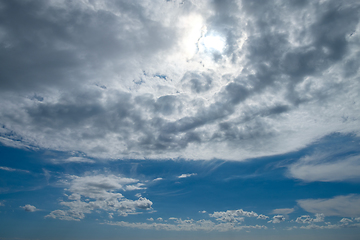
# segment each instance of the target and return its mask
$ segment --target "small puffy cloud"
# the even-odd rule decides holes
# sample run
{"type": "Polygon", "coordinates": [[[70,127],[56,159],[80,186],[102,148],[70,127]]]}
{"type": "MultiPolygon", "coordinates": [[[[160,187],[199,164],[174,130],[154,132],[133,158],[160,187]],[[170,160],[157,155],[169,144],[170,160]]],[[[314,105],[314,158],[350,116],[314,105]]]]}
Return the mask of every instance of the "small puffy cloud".
{"type": "Polygon", "coordinates": [[[64,211],[62,210],[54,210],[49,214],[44,217],[47,218],[57,219],[69,221],[79,221],[85,217],[85,215],[81,212],[73,210],[64,211]]]}
{"type": "Polygon", "coordinates": [[[146,189],[146,188],[142,186],[146,185],[142,183],[138,183],[134,185],[127,185],[125,189],[129,191],[137,190],[146,189]]]}
{"type": "Polygon", "coordinates": [[[244,217],[256,217],[260,216],[256,213],[252,211],[250,212],[240,209],[238,210],[227,210],[226,212],[220,211],[222,212],[214,212],[213,214],[209,214],[210,217],[216,218],[217,221],[224,222],[231,222],[233,223],[240,222],[244,221],[244,217]]]}
{"type": "Polygon", "coordinates": [[[273,216],[273,219],[267,222],[270,223],[276,223],[274,224],[279,223],[285,221],[285,217],[282,215],[275,215],[277,216],[273,216]]]}
{"type": "Polygon", "coordinates": [[[158,178],[157,178],[153,180],[154,182],[159,181],[164,179],[160,177],[158,178]]]}
{"type": "Polygon", "coordinates": [[[315,218],[312,218],[308,215],[304,215],[300,217],[298,217],[295,221],[298,223],[306,224],[310,224],[316,222],[323,222],[325,217],[325,215],[323,214],[317,214],[319,213],[315,214],[315,218]]]}
{"type": "Polygon", "coordinates": [[[190,174],[182,174],[179,176],[178,177],[179,179],[183,178],[187,178],[192,176],[196,176],[198,174],[196,173],[192,173],[190,174]]]}
{"type": "Polygon", "coordinates": [[[258,214],[260,215],[256,218],[258,219],[265,220],[269,218],[268,216],[262,214],[258,214]]]}
{"type": "Polygon", "coordinates": [[[154,219],[153,218],[149,218],[146,220],[150,221],[154,221],[154,219]]]}
{"type": "Polygon", "coordinates": [[[21,206],[21,209],[22,207],[25,211],[30,212],[34,212],[39,210],[36,208],[36,207],[29,204],[24,205],[26,206],[21,206]]]}
{"type": "Polygon", "coordinates": [[[340,196],[336,196],[332,198],[328,199],[310,199],[298,200],[297,202],[299,206],[308,212],[316,214],[320,212],[327,216],[353,217],[358,217],[360,214],[360,195],[350,194],[351,195],[340,196]]]}
{"type": "Polygon", "coordinates": [[[203,211],[199,211],[199,213],[201,213],[205,214],[206,212],[204,209],[203,211]]]}
{"type": "Polygon", "coordinates": [[[156,221],[158,221],[162,222],[163,220],[164,219],[160,217],[156,219],[158,220],[156,221]]]}
{"type": "Polygon", "coordinates": [[[352,222],[354,221],[348,218],[343,218],[339,221],[342,223],[347,224],[352,222]]]}

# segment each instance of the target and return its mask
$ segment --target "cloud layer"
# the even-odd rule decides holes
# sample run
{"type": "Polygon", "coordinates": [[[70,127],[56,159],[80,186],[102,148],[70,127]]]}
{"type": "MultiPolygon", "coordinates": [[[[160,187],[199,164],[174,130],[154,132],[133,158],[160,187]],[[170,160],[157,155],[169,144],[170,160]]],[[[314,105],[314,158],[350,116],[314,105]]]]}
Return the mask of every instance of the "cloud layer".
{"type": "MultiPolygon", "coordinates": [[[[340,4],[336,1],[275,1],[271,2],[235,1],[125,1],[91,1],[69,2],[65,0],[51,1],[15,1],[0,1],[0,59],[3,64],[0,76],[0,142],[11,146],[41,148],[69,152],[79,152],[91,158],[132,159],[154,158],[227,159],[237,160],[284,153],[302,148],[320,138],[334,132],[359,134],[359,41],[359,1],[348,1],[340,4]],[[214,36],[226,43],[224,49],[205,46],[214,36]]],[[[85,161],[78,157],[67,161],[85,161]]]]}

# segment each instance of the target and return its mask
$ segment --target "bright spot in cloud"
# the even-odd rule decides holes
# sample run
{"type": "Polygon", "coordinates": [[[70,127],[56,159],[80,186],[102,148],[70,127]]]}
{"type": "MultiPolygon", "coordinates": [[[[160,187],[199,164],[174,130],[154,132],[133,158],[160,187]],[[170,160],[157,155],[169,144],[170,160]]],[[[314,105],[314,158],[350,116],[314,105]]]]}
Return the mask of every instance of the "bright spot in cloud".
{"type": "Polygon", "coordinates": [[[203,18],[199,15],[190,15],[190,16],[186,18],[180,19],[180,25],[184,28],[185,36],[183,40],[183,45],[185,52],[186,56],[191,58],[195,54],[197,50],[197,46],[196,45],[198,41],[201,36],[203,24],[203,18]]]}
{"type": "Polygon", "coordinates": [[[219,35],[215,34],[211,34],[206,36],[201,39],[200,45],[202,45],[205,51],[214,51],[221,52],[224,50],[226,43],[225,38],[219,35]]]}

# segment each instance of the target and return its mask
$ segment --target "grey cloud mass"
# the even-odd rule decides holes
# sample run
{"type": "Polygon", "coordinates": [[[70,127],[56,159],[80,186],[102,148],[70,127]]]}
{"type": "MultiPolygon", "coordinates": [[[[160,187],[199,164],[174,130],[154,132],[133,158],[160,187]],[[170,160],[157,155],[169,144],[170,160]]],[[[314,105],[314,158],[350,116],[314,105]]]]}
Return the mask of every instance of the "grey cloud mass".
{"type": "MultiPolygon", "coordinates": [[[[148,1],[69,1],[65,0],[49,1],[2,1],[0,3],[0,59],[2,66],[0,77],[0,141],[6,145],[31,148],[40,148],[66,152],[79,152],[83,155],[53,162],[91,162],[96,159],[162,159],[169,158],[212,159],[217,158],[235,160],[286,153],[300,149],[323,137],[335,132],[359,136],[360,89],[359,74],[360,44],[359,1],[353,1],[259,1],[148,1]],[[223,50],[215,50],[203,44],[209,35],[224,39],[223,50]]],[[[298,178],[304,178],[293,166],[292,173],[298,178]]],[[[62,212],[58,212],[53,216],[68,216],[62,212]]],[[[351,158],[346,163],[353,164],[351,158]]]]}

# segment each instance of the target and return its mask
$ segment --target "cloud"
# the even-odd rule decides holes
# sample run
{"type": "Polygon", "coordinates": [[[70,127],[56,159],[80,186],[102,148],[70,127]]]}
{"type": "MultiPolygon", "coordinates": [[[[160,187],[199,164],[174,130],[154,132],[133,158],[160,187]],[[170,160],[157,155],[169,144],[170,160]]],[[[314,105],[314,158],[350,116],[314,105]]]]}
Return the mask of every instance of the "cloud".
{"type": "Polygon", "coordinates": [[[153,182],[163,180],[163,178],[159,178],[161,177],[157,178],[156,178],[152,181],[155,181],[153,182]]]}
{"type": "Polygon", "coordinates": [[[360,228],[360,224],[356,223],[354,224],[343,223],[339,224],[333,224],[321,225],[311,224],[304,226],[299,227],[302,229],[309,229],[307,230],[316,229],[334,229],[351,228],[360,228]]]}
{"type": "Polygon", "coordinates": [[[308,212],[315,213],[322,213],[326,216],[354,217],[360,216],[360,196],[355,194],[352,194],[344,196],[343,195],[334,197],[329,199],[310,199],[298,200],[297,202],[299,206],[308,212]]]}
{"type": "Polygon", "coordinates": [[[240,209],[238,210],[228,210],[225,212],[222,211],[218,212],[214,212],[213,214],[209,214],[210,217],[215,218],[216,218],[217,221],[224,222],[236,223],[237,222],[242,222],[244,221],[244,217],[258,217],[259,219],[265,219],[266,219],[266,216],[262,214],[260,218],[258,214],[252,211],[250,212],[240,209]]]}
{"type": "Polygon", "coordinates": [[[8,167],[0,166],[0,169],[6,171],[13,172],[17,172],[30,173],[30,171],[26,170],[17,169],[8,167]]]}
{"type": "Polygon", "coordinates": [[[179,180],[181,178],[187,178],[192,176],[196,176],[198,174],[196,173],[192,173],[190,174],[181,174],[179,177],[178,175],[179,180]]]}
{"type": "MultiPolygon", "coordinates": [[[[15,0],[2,2],[1,16],[3,20],[0,29],[0,59],[3,64],[0,87],[0,142],[15,147],[40,148],[69,153],[80,152],[88,159],[218,159],[237,160],[288,153],[300,149],[333,132],[359,134],[359,67],[359,30],[358,1],[348,1],[339,8],[336,1],[307,1],[302,4],[282,0],[274,2],[194,1],[132,1],[82,1],[69,4],[65,1],[23,1],[15,0]],[[205,46],[206,38],[215,36],[226,44],[223,50],[215,50],[205,46]]],[[[81,162],[86,160],[70,158],[67,162],[81,162]]]]}
{"type": "Polygon", "coordinates": [[[275,223],[273,224],[279,223],[285,221],[285,216],[281,215],[275,215],[277,216],[273,216],[273,219],[267,222],[270,223],[275,223]]]}
{"type": "Polygon", "coordinates": [[[268,216],[261,214],[256,218],[259,219],[265,220],[269,218],[268,216]]]}
{"type": "Polygon", "coordinates": [[[270,213],[273,214],[278,214],[287,215],[293,212],[294,212],[295,209],[293,208],[284,208],[280,209],[275,209],[270,213]]]}
{"type": "Polygon", "coordinates": [[[124,197],[119,191],[130,191],[140,189],[146,189],[138,187],[145,184],[137,183],[141,185],[131,185],[133,184],[139,181],[139,180],[131,178],[127,178],[110,174],[108,175],[92,175],[80,177],[74,176],[68,177],[71,181],[67,184],[70,186],[66,190],[72,193],[68,197],[68,201],[61,200],[59,204],[68,210],[55,210],[46,216],[46,218],[57,218],[61,220],[73,220],[78,221],[85,218],[85,214],[89,214],[96,210],[100,210],[112,213],[109,216],[113,217],[114,212],[122,216],[126,216],[130,214],[136,214],[144,210],[151,210],[152,202],[148,199],[140,196],[137,200],[131,200],[124,197]]]}
{"type": "Polygon", "coordinates": [[[330,182],[337,181],[343,181],[360,180],[360,155],[354,155],[338,157],[333,157],[330,153],[324,154],[316,154],[308,156],[302,158],[297,162],[289,166],[289,175],[293,178],[300,179],[307,182],[316,181],[330,182]]]}
{"type": "Polygon", "coordinates": [[[267,227],[263,225],[236,225],[233,223],[221,223],[217,224],[211,221],[207,220],[202,220],[194,221],[193,219],[185,220],[175,218],[175,224],[165,223],[153,223],[149,224],[149,223],[136,222],[134,223],[122,221],[118,222],[107,222],[109,225],[125,227],[139,229],[149,229],[171,231],[217,231],[221,232],[232,231],[237,231],[255,229],[267,229],[267,227]]]}
{"type": "Polygon", "coordinates": [[[55,164],[70,163],[95,163],[95,161],[87,158],[81,157],[68,157],[70,158],[62,159],[52,159],[51,162],[55,164]]]}
{"type": "Polygon", "coordinates": [[[325,217],[325,215],[323,214],[317,214],[319,213],[315,214],[316,218],[312,218],[308,215],[304,215],[300,217],[299,217],[295,220],[297,223],[301,223],[306,224],[304,223],[310,224],[314,222],[323,222],[325,217]]]}
{"type": "Polygon", "coordinates": [[[22,208],[27,212],[34,212],[39,210],[34,206],[27,204],[25,206],[21,206],[21,208],[22,208]]]}

